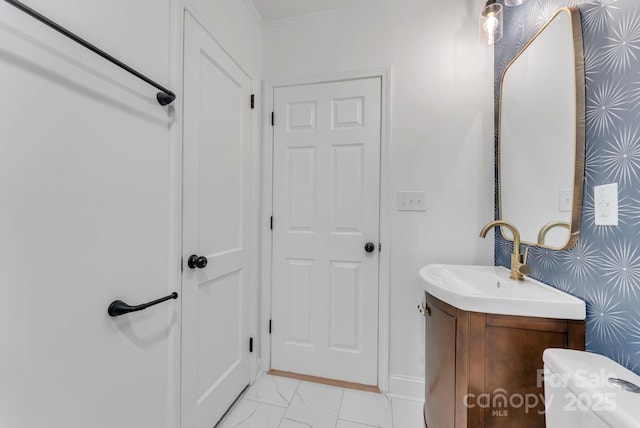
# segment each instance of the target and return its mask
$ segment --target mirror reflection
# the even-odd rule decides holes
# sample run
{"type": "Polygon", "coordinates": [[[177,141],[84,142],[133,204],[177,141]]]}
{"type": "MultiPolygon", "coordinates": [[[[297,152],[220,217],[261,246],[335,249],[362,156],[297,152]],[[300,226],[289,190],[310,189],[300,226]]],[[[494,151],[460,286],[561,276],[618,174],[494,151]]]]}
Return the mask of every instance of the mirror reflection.
{"type": "MultiPolygon", "coordinates": [[[[584,82],[582,43],[579,11],[574,8],[566,8],[558,11],[505,69],[501,80],[499,135],[499,167],[500,219],[514,224],[520,231],[523,243],[533,244],[555,249],[567,248],[575,243],[579,229],[584,163],[584,82]]],[[[511,239],[509,231],[503,228],[503,237],[511,239]]]]}

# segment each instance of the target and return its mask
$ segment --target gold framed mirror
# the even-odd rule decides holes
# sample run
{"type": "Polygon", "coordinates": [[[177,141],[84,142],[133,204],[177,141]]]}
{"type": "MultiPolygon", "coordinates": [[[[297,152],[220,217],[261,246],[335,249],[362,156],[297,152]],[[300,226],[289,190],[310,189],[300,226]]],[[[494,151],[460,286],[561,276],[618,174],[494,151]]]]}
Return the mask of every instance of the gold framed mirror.
{"type": "MultiPolygon", "coordinates": [[[[579,235],[584,174],[585,134],[585,92],[583,48],[580,14],[577,8],[569,7],[558,10],[506,67],[502,75],[500,85],[498,143],[498,169],[499,219],[513,224],[519,229],[523,243],[559,250],[569,248],[576,242],[579,235]]],[[[501,236],[513,240],[510,232],[503,227],[501,236]]]]}

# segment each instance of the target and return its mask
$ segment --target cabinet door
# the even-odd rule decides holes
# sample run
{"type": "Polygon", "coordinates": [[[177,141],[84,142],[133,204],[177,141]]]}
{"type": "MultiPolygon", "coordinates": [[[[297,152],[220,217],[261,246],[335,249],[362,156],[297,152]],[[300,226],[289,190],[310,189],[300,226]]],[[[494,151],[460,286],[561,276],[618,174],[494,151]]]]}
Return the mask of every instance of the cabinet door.
{"type": "Polygon", "coordinates": [[[428,428],[453,428],[455,421],[455,372],[456,350],[456,317],[446,312],[437,306],[431,296],[427,295],[426,338],[426,351],[425,356],[426,368],[425,399],[425,418],[428,428]]]}
{"type": "Polygon", "coordinates": [[[545,428],[543,386],[540,382],[539,371],[543,369],[542,354],[546,348],[564,348],[567,341],[566,333],[561,330],[566,327],[566,323],[561,320],[500,317],[488,316],[485,339],[487,354],[485,362],[485,392],[492,395],[491,407],[484,411],[484,428],[545,428]],[[498,325],[494,320],[507,320],[498,325]],[[527,404],[520,403],[520,396],[527,404]],[[525,328],[525,323],[529,324],[529,328],[525,328]]]}

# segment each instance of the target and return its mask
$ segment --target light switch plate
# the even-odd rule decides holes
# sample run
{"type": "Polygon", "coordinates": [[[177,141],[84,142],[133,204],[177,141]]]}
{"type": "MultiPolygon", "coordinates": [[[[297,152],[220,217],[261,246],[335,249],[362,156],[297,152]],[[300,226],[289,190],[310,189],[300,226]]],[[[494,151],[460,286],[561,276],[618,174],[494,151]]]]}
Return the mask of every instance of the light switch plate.
{"type": "Polygon", "coordinates": [[[609,225],[618,226],[618,185],[616,182],[611,184],[603,185],[594,187],[594,207],[595,225],[609,225]]]}
{"type": "Polygon", "coordinates": [[[426,211],[426,191],[397,191],[397,211],[426,211]]]}
{"type": "Polygon", "coordinates": [[[573,190],[569,189],[560,189],[559,192],[559,209],[558,207],[559,212],[569,212],[572,210],[573,196],[573,190]]]}

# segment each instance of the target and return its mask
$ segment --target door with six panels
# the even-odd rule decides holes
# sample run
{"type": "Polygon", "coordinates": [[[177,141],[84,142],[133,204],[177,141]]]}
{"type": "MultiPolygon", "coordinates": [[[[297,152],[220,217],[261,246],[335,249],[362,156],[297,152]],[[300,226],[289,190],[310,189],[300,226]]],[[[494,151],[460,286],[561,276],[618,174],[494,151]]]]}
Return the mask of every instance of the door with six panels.
{"type": "Polygon", "coordinates": [[[372,385],[378,385],[378,301],[381,99],[381,78],[362,79],[275,88],[274,93],[274,157],[272,307],[272,369],[372,385]]]}

